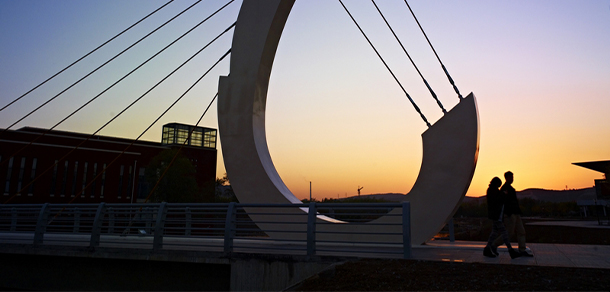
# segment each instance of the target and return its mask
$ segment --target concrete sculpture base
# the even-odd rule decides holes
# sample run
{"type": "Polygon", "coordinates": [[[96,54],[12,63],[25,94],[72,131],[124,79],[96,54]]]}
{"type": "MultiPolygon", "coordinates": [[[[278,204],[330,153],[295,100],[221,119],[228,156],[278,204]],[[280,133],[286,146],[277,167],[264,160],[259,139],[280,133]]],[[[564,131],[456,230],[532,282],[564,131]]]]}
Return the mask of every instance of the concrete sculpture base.
{"type": "MultiPolygon", "coordinates": [[[[282,31],[295,0],[268,0],[264,1],[244,0],[235,29],[231,55],[230,76],[220,78],[218,107],[219,129],[225,165],[236,195],[241,203],[300,203],[282,181],[272,162],[267,145],[265,130],[265,111],[268,86],[273,62],[282,31]]],[[[431,127],[422,134],[423,146],[423,159],[418,179],[406,199],[411,202],[411,226],[412,244],[421,244],[435,235],[456,211],[470,184],[477,161],[479,142],[478,115],[475,96],[471,93],[431,127]]],[[[400,217],[385,216],[365,224],[350,224],[319,215],[317,231],[359,231],[363,229],[373,230],[379,233],[394,232],[401,233],[400,225],[376,225],[380,223],[401,223],[400,217]]],[[[286,225],[260,222],[267,221],[264,215],[251,215],[252,219],[264,230],[284,230],[286,225]]],[[[402,242],[402,236],[380,235],[374,241],[402,242]]],[[[268,233],[273,238],[291,238],[305,236],[304,234],[281,233],[268,233]]],[[[281,217],[281,222],[306,220],[306,216],[287,216],[281,217]]],[[[360,235],[341,235],[342,240],[368,241],[360,235]]],[[[306,210],[296,210],[293,212],[306,212],[306,210]]],[[[399,209],[390,213],[401,213],[399,209]]],[[[250,214],[257,210],[249,209],[250,214]]]]}

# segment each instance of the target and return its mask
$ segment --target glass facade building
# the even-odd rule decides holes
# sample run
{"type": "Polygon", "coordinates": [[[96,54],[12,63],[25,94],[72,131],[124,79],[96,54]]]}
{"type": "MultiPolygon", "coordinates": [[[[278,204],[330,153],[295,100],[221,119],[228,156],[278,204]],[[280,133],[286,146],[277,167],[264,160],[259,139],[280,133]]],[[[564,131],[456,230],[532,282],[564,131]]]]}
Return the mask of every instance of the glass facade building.
{"type": "Polygon", "coordinates": [[[163,126],[162,137],[162,145],[181,145],[216,149],[217,134],[217,130],[215,129],[200,127],[176,123],[170,123],[163,126]],[[191,135],[189,140],[189,134],[191,135]]]}

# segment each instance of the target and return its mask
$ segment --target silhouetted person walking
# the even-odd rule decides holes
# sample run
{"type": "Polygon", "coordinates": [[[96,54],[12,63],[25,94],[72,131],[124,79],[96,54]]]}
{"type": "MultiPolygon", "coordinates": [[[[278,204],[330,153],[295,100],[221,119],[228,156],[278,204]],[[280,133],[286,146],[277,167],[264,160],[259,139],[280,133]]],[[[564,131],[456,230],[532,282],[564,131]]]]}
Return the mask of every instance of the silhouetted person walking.
{"type": "Polygon", "coordinates": [[[520,253],[514,250],[511,246],[508,233],[502,221],[505,207],[505,197],[498,188],[502,185],[502,181],[498,177],[494,177],[491,181],[487,190],[486,196],[488,209],[488,218],[492,220],[492,231],[489,237],[488,242],[483,251],[484,256],[493,258],[499,255],[497,248],[494,244],[494,242],[499,235],[507,246],[509,254],[512,259],[519,257],[520,253]]]}
{"type": "MultiPolygon", "coordinates": [[[[520,256],[532,257],[533,255],[526,252],[526,243],[525,230],[522,222],[521,215],[522,214],[516,194],[515,190],[512,186],[515,177],[511,171],[507,171],[504,175],[506,181],[500,190],[505,197],[505,225],[511,237],[515,233],[518,243],[520,256]]],[[[503,239],[499,236],[495,241],[493,246],[496,247],[502,244],[503,239]]]]}

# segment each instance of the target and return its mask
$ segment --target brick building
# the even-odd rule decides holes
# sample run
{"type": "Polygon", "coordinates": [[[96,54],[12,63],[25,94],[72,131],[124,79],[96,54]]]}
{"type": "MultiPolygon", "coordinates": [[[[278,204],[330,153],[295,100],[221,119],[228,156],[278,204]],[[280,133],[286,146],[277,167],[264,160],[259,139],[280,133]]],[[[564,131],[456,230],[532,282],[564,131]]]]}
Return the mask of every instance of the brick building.
{"type": "Polygon", "coordinates": [[[194,128],[192,137],[180,152],[187,157],[196,169],[196,180],[205,201],[213,201],[217,158],[217,131],[213,129],[173,123],[163,125],[162,142],[139,141],[107,136],[95,136],[87,141],[89,134],[53,130],[42,136],[48,129],[26,127],[16,130],[9,130],[0,134],[0,181],[2,189],[0,203],[19,203],[97,203],[101,202],[114,203],[130,203],[141,202],[147,197],[151,187],[144,178],[145,169],[151,159],[164,150],[180,147],[187,138],[190,130],[194,128]],[[78,149],[72,150],[78,145],[78,149]]]}

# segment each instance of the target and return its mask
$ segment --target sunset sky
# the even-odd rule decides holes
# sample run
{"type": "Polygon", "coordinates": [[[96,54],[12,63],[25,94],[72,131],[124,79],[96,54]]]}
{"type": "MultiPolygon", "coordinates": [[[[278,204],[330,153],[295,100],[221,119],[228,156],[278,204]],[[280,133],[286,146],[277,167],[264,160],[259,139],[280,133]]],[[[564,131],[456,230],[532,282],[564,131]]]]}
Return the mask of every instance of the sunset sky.
{"type": "MultiPolygon", "coordinates": [[[[477,98],[480,120],[480,154],[475,174],[467,196],[482,196],[490,179],[509,170],[515,172],[515,189],[538,188],[557,189],[590,187],[602,174],[570,164],[579,161],[610,160],[610,0],[462,1],[410,0],[410,4],[439,55],[464,96],[473,91],[477,98]]],[[[276,56],[269,89],[267,109],[267,135],[271,156],[282,179],[298,198],[308,197],[311,180],[314,198],[353,196],[362,185],[362,193],[408,193],[417,177],[422,157],[421,135],[426,126],[337,0],[297,0],[289,17],[276,56]]],[[[0,107],[2,107],[168,1],[164,0],[94,1],[65,0],[0,0],[0,107]]],[[[61,125],[57,129],[91,134],[235,21],[242,1],[236,1],[214,17],[61,125]]],[[[49,128],[220,7],[229,1],[205,0],[17,125],[49,128]]],[[[99,133],[135,139],[141,132],[231,47],[232,30],[99,133]]],[[[0,113],[0,128],[5,128],[191,4],[195,0],[176,0],[147,20],[0,113]]],[[[441,118],[443,114],[369,0],[343,0],[431,123],[441,118]]],[[[459,101],[403,0],[376,0],[418,66],[447,109],[454,107],[459,101]]],[[[143,140],[160,141],[162,124],[172,122],[194,124],[217,91],[218,76],[229,74],[229,58],[225,59],[145,135],[143,140]]],[[[217,129],[216,103],[200,125],[217,129]]],[[[220,146],[217,176],[225,174],[220,146]]]]}

